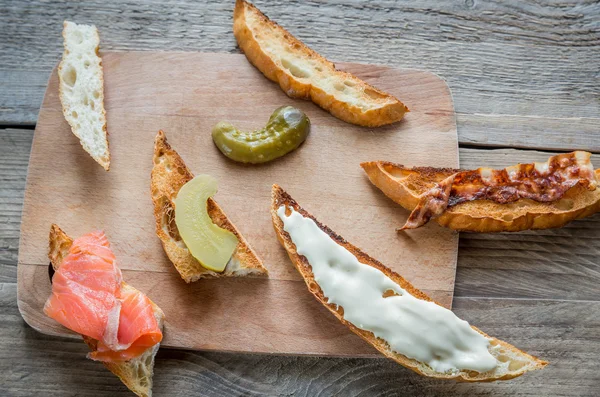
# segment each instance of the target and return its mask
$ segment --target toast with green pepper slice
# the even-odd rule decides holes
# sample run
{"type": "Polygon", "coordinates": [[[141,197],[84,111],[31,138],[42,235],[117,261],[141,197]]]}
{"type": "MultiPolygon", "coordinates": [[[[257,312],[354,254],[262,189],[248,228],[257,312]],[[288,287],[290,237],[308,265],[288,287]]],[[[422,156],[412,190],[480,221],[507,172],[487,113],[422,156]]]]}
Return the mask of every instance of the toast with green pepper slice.
{"type": "Polygon", "coordinates": [[[268,272],[255,252],[217,203],[211,197],[207,201],[207,211],[214,224],[235,234],[238,240],[238,244],[223,272],[215,272],[204,267],[192,255],[180,235],[175,220],[175,206],[174,201],[181,187],[194,178],[192,174],[178,153],[170,146],[163,131],[159,131],[155,139],[153,166],[151,177],[151,194],[154,205],[154,212],[156,223],[156,233],[163,245],[165,252],[183,279],[187,282],[193,282],[203,278],[252,276],[257,277],[267,276],[268,272]]]}

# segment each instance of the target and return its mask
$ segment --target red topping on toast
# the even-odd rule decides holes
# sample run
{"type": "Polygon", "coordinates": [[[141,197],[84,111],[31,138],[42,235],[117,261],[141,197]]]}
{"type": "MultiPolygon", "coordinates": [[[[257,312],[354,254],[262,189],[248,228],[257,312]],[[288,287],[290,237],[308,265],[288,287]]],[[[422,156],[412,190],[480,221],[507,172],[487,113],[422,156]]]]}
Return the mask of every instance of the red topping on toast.
{"type": "Polygon", "coordinates": [[[419,202],[410,215],[406,223],[400,230],[419,228],[431,219],[442,215],[448,208],[467,201],[480,200],[489,200],[502,204],[513,202],[522,199],[529,199],[540,202],[552,202],[558,200],[571,188],[578,184],[595,191],[597,185],[592,164],[590,163],[591,154],[583,151],[577,151],[570,153],[557,155],[549,158],[547,162],[541,163],[520,164],[500,170],[495,170],[487,168],[458,172],[446,178],[421,196],[419,202]]]}

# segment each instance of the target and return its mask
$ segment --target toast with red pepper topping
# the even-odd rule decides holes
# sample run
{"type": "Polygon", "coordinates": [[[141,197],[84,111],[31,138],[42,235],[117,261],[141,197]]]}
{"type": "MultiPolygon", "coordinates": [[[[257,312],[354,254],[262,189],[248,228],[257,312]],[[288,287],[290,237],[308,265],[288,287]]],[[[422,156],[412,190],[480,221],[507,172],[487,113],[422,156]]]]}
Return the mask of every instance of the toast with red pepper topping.
{"type": "Polygon", "coordinates": [[[591,153],[579,151],[550,157],[545,163],[520,164],[500,170],[485,168],[468,171],[444,168],[419,167],[409,168],[394,163],[383,161],[363,162],[361,166],[373,184],[394,201],[412,212],[402,230],[420,227],[431,219],[441,225],[459,231],[486,232],[513,232],[531,229],[543,229],[561,227],[573,220],[589,216],[600,211],[600,189],[596,188],[600,177],[600,170],[594,170],[590,160],[591,153]]]}

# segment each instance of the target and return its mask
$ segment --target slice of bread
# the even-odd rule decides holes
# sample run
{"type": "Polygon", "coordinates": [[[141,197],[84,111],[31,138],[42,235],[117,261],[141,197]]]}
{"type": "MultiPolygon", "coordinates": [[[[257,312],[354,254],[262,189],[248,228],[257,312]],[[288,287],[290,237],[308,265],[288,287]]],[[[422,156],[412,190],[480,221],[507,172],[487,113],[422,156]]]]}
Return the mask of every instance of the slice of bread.
{"type": "Polygon", "coordinates": [[[251,276],[260,277],[269,275],[266,269],[263,265],[261,260],[232,222],[229,219],[216,202],[211,197],[207,202],[207,210],[213,222],[218,226],[235,234],[238,239],[238,244],[230,260],[221,274],[205,268],[192,256],[179,234],[175,220],[174,210],[175,206],[174,201],[181,187],[194,177],[180,156],[169,144],[163,131],[159,131],[155,140],[153,163],[153,167],[151,175],[151,194],[154,205],[154,213],[156,221],[156,232],[162,243],[166,254],[182,277],[188,283],[196,281],[202,278],[251,276]]]}
{"type": "Polygon", "coordinates": [[[104,87],[102,61],[98,55],[99,37],[96,27],[92,25],[81,25],[66,21],[63,26],[64,50],[62,60],[58,68],[59,84],[59,94],[64,116],[71,128],[73,133],[79,138],[82,146],[107,172],[110,166],[110,156],[107,137],[107,129],[104,102],[104,87]]]}
{"type": "MultiPolygon", "coordinates": [[[[543,229],[561,227],[572,220],[582,218],[600,211],[600,189],[590,190],[579,184],[567,191],[560,199],[553,202],[540,202],[529,199],[520,199],[514,202],[502,204],[489,200],[477,200],[464,202],[448,208],[443,214],[432,220],[443,226],[459,231],[484,232],[513,232],[531,229],[543,229]]],[[[456,169],[423,167],[408,168],[398,164],[384,161],[373,161],[360,164],[372,183],[387,196],[406,209],[411,211],[417,206],[421,195],[446,178],[460,171],[456,169]]],[[[595,170],[596,179],[600,181],[600,170],[595,170]]]]}
{"type": "Polygon", "coordinates": [[[274,228],[279,241],[286,250],[291,260],[304,279],[309,290],[327,309],[356,334],[372,345],[383,354],[402,365],[422,375],[443,379],[452,379],[471,382],[505,380],[517,377],[526,372],[543,368],[548,363],[528,354],[507,343],[489,336],[474,327],[475,331],[490,339],[490,352],[498,361],[498,366],[494,369],[485,373],[481,373],[474,371],[464,371],[454,374],[436,372],[427,365],[390,350],[388,343],[374,336],[371,332],[358,328],[343,318],[343,308],[333,304],[329,304],[320,287],[314,278],[311,266],[304,256],[298,254],[295,246],[288,233],[284,231],[284,226],[276,211],[282,206],[293,209],[305,217],[312,219],[322,231],[329,235],[335,242],[345,248],[362,263],[378,269],[409,293],[419,299],[434,302],[427,295],[414,287],[402,277],[345,240],[326,226],[320,223],[279,186],[274,185],[272,192],[272,204],[271,211],[274,228]]]}
{"type": "Polygon", "coordinates": [[[250,62],[269,79],[279,84],[289,97],[296,98],[309,99],[341,120],[362,126],[375,127],[400,121],[408,109],[403,103],[393,96],[370,85],[349,73],[337,70],[334,64],[309,48],[276,23],[271,21],[254,6],[243,0],[236,0],[233,31],[239,46],[250,62]]]}
{"type": "MultiPolygon", "coordinates": [[[[137,395],[141,397],[152,397],[152,391],[154,358],[161,344],[157,344],[147,350],[140,356],[134,359],[123,362],[103,362],[104,366],[114,374],[132,391],[137,395]]],[[[49,251],[48,256],[54,271],[59,268],[63,260],[67,255],[73,241],[58,225],[52,224],[49,237],[49,251]]],[[[161,331],[163,330],[165,316],[162,310],[155,304],[151,301],[152,306],[155,318],[161,331]]],[[[92,351],[96,350],[98,341],[92,338],[82,335],[84,341],[92,351]]],[[[123,288],[135,288],[124,283],[123,288]]]]}

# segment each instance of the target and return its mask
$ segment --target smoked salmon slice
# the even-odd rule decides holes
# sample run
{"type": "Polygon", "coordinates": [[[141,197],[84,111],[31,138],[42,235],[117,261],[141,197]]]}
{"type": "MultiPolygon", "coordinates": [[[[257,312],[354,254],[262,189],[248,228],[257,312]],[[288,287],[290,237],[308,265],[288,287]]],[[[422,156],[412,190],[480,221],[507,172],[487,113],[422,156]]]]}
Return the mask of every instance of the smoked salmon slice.
{"type": "Polygon", "coordinates": [[[44,312],[62,325],[78,333],[98,340],[98,349],[88,355],[92,359],[105,362],[126,361],[137,357],[162,340],[162,334],[153,312],[152,304],[146,295],[124,283],[120,269],[116,265],[115,257],[103,232],[92,232],[75,240],[52,278],[52,293],[44,307],[44,312]]]}
{"type": "Polygon", "coordinates": [[[118,345],[117,350],[111,349],[101,341],[98,343],[97,350],[89,354],[89,358],[100,361],[127,361],[142,354],[144,351],[162,341],[162,334],[158,327],[153,311],[150,300],[144,294],[137,290],[126,285],[121,291],[121,309],[117,337],[118,345]]]}

